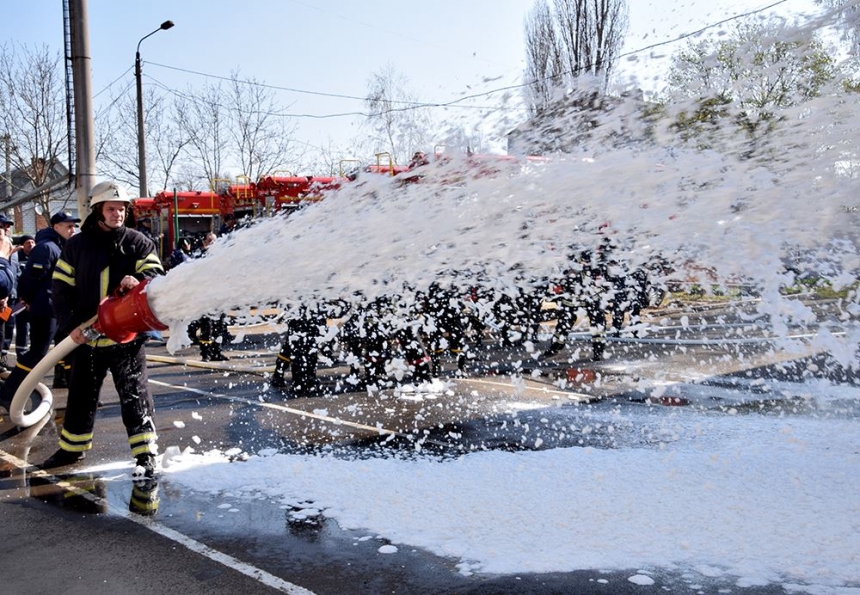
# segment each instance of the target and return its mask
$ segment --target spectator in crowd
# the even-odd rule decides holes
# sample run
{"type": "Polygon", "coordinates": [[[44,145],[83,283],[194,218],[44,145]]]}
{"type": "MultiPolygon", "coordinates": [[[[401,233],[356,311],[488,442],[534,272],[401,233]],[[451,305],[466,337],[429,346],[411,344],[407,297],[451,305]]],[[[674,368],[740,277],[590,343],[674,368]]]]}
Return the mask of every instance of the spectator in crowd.
{"type": "Polygon", "coordinates": [[[146,216],[141,218],[137,221],[137,230],[155,243],[157,243],[157,239],[153,232],[152,227],[152,221],[151,217],[146,216]]]}
{"type": "MultiPolygon", "coordinates": [[[[26,308],[17,312],[14,318],[15,350],[17,360],[28,349],[29,333],[29,327],[30,313],[26,308]]],[[[20,287],[20,279],[27,265],[28,260],[31,253],[36,244],[35,237],[25,234],[20,237],[18,241],[19,248],[17,253],[18,257],[17,286],[20,287]]],[[[17,299],[15,305],[20,305],[20,291],[17,299]]]]}
{"type": "Polygon", "coordinates": [[[168,267],[170,270],[191,259],[191,241],[187,238],[183,237],[178,240],[176,249],[172,253],[169,260],[168,267]]]}
{"type": "MultiPolygon", "coordinates": [[[[40,230],[36,235],[37,242],[30,254],[25,268],[19,280],[19,300],[26,304],[27,310],[32,316],[30,327],[30,349],[17,356],[16,366],[0,389],[0,405],[8,410],[17,389],[32,369],[47,353],[56,336],[57,322],[54,314],[51,288],[53,271],[66,241],[74,234],[76,224],[81,220],[68,213],[60,212],[50,218],[51,227],[40,230]]],[[[60,362],[55,369],[55,388],[67,387],[65,363],[60,362]],[[63,377],[62,383],[58,381],[58,375],[63,377]]]]}
{"type": "Polygon", "coordinates": [[[0,304],[4,303],[13,290],[15,283],[15,272],[10,262],[14,249],[11,239],[4,234],[0,234],[0,304]]]}
{"type": "MultiPolygon", "coordinates": [[[[0,311],[3,311],[6,317],[0,321],[0,368],[7,368],[6,356],[11,345],[12,337],[14,330],[14,321],[9,310],[10,304],[14,303],[17,297],[17,273],[19,269],[18,253],[21,247],[13,247],[11,253],[7,258],[12,276],[12,282],[10,290],[7,296],[0,301],[0,311]]],[[[12,243],[11,230],[13,226],[13,221],[3,214],[0,214],[0,234],[5,237],[12,243]]]]}
{"type": "Polygon", "coordinates": [[[228,213],[223,216],[223,222],[220,228],[218,235],[221,236],[227,235],[233,232],[236,228],[237,221],[235,217],[232,213],[228,213]]]}

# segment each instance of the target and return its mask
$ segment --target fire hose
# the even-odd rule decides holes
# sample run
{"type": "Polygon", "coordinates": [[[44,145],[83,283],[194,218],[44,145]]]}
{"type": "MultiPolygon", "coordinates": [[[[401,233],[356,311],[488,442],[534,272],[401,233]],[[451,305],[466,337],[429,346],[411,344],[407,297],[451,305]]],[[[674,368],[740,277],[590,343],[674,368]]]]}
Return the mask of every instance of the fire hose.
{"type": "Polygon", "coordinates": [[[69,336],[53,348],[26,376],[17,390],[9,407],[10,419],[18,426],[24,428],[30,427],[42,419],[51,409],[53,402],[53,396],[50,390],[39,381],[61,360],[77,346],[69,336]],[[28,413],[23,412],[35,388],[41,399],[37,406],[28,413]]]}
{"type": "MultiPolygon", "coordinates": [[[[150,279],[146,279],[124,294],[118,293],[106,298],[100,303],[97,315],[79,327],[89,341],[104,336],[118,343],[126,343],[134,339],[138,333],[151,330],[167,330],[168,327],[158,320],[151,309],[146,296],[146,287],[150,279]]],[[[54,347],[32,370],[25,378],[17,390],[10,405],[10,417],[15,424],[23,428],[30,427],[42,419],[51,409],[53,402],[53,395],[40,381],[55,365],[78,346],[69,335],[54,347]],[[23,412],[34,390],[40,395],[41,399],[37,406],[28,413],[23,412]]]]}

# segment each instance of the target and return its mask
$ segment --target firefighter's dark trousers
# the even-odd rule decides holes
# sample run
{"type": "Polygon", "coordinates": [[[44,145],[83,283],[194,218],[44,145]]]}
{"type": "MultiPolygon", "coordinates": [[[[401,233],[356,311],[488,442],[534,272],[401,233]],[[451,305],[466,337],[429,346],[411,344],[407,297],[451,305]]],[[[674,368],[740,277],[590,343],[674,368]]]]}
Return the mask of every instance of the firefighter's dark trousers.
{"type": "Polygon", "coordinates": [[[59,442],[61,449],[74,452],[82,452],[92,448],[93,432],[100,391],[106,375],[110,370],[120,401],[122,419],[128,434],[132,455],[157,454],[157,439],[153,416],[154,405],[147,384],[146,364],[144,345],[146,338],[139,336],[129,343],[95,347],[88,344],[77,347],[72,353],[72,366],[65,420],[59,442]]]}

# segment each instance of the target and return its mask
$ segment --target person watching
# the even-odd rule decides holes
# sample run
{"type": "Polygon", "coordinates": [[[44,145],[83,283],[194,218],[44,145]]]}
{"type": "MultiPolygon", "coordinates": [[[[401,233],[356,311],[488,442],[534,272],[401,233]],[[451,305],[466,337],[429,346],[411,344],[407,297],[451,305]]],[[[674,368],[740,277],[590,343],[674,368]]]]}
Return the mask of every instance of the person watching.
{"type": "MultiPolygon", "coordinates": [[[[76,225],[80,220],[69,213],[61,212],[50,217],[51,227],[40,230],[36,236],[37,243],[29,255],[26,266],[20,277],[18,288],[20,301],[24,303],[32,317],[30,325],[30,349],[17,357],[16,365],[0,389],[0,406],[8,411],[17,389],[36,364],[46,355],[57,333],[57,321],[54,314],[51,288],[53,271],[65,242],[75,233],[76,225]]],[[[66,367],[61,361],[55,369],[54,388],[58,388],[58,377],[65,379],[66,367]]]]}

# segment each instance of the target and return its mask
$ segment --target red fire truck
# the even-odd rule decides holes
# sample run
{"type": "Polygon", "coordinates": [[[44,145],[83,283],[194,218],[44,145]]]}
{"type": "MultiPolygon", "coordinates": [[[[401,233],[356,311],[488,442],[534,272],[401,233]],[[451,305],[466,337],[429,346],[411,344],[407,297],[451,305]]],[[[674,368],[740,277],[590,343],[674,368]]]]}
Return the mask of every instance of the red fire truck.
{"type": "Polygon", "coordinates": [[[152,235],[159,241],[159,254],[165,260],[175,247],[179,238],[202,238],[206,233],[219,231],[226,215],[232,215],[239,221],[295,210],[304,204],[320,201],[325,192],[338,188],[344,180],[336,177],[275,176],[265,176],[256,182],[245,181],[224,185],[217,191],[163,191],[150,198],[135,198],[132,206],[139,228],[143,219],[150,219],[152,235]]]}
{"type": "MultiPolygon", "coordinates": [[[[304,205],[319,201],[330,192],[353,180],[362,172],[381,175],[404,176],[404,182],[417,182],[424,176],[408,174],[413,170],[408,166],[395,165],[386,152],[376,155],[376,164],[363,167],[357,166],[350,172],[337,177],[297,176],[289,172],[274,172],[255,181],[246,176],[238,176],[236,181],[214,180],[212,191],[163,191],[150,198],[146,197],[134,199],[132,207],[137,221],[150,218],[152,235],[159,241],[159,254],[166,261],[180,237],[202,238],[207,232],[218,232],[226,215],[233,215],[238,222],[284,213],[288,214],[304,205]]],[[[518,161],[515,157],[469,154],[463,162],[472,175],[484,176],[497,174],[518,161]]],[[[451,160],[450,156],[438,153],[425,163],[445,164],[451,160]]],[[[449,170],[443,178],[443,184],[451,174],[449,170]]],[[[341,170],[349,162],[354,160],[343,160],[341,170]]]]}

